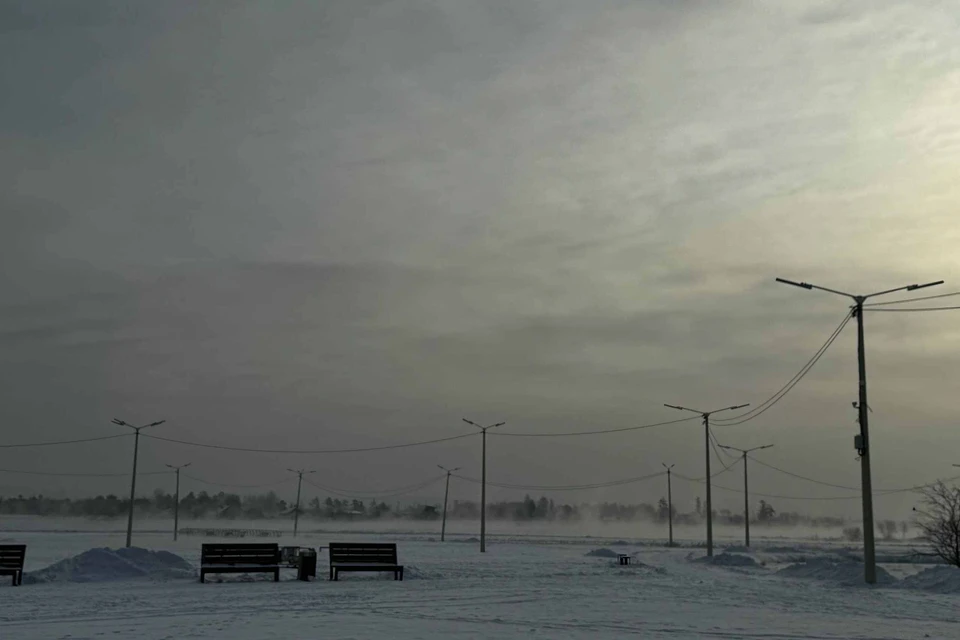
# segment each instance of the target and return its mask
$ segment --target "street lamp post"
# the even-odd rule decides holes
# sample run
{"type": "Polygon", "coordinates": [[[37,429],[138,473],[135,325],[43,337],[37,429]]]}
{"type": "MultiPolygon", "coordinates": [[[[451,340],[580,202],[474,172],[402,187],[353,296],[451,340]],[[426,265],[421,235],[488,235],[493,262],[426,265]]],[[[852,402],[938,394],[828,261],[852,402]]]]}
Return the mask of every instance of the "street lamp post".
{"type": "Polygon", "coordinates": [[[679,410],[692,412],[698,414],[702,417],[705,430],[705,464],[706,474],[705,478],[706,486],[706,506],[707,518],[706,522],[707,550],[707,556],[712,558],[713,554],[712,500],[711,489],[710,454],[710,442],[709,419],[710,415],[724,411],[732,410],[747,407],[749,404],[736,405],[712,411],[706,412],[676,405],[664,404],[666,407],[679,410]]]}
{"type": "Polygon", "coordinates": [[[668,546],[672,547],[674,546],[673,535],[673,529],[672,516],[673,512],[672,507],[672,496],[671,475],[671,471],[675,464],[667,465],[663,462],[662,465],[667,469],[668,489],[668,506],[669,540],[668,546]]]}
{"type": "Polygon", "coordinates": [[[768,445],[760,446],[745,450],[730,446],[723,445],[719,445],[720,447],[729,450],[739,451],[742,455],[744,470],[744,506],[745,528],[745,546],[750,547],[750,516],[748,486],[748,475],[747,466],[748,454],[754,451],[770,448],[775,445],[768,445]]]}
{"type": "Polygon", "coordinates": [[[485,552],[485,513],[486,477],[486,433],[488,429],[503,426],[506,422],[501,422],[487,426],[483,426],[463,417],[463,421],[481,430],[482,434],[482,468],[481,491],[481,512],[480,553],[485,552]]]}
{"type": "Polygon", "coordinates": [[[943,280],[922,284],[914,284],[865,295],[855,295],[803,282],[797,282],[777,277],[775,281],[809,290],[816,289],[849,298],[854,301],[853,312],[858,322],[858,334],[857,338],[858,350],[859,398],[858,408],[859,412],[860,435],[854,441],[861,459],[862,492],[865,580],[867,584],[874,584],[876,580],[875,540],[873,511],[869,437],[865,355],[863,317],[864,303],[867,299],[901,291],[912,291],[941,284],[943,280]]]}
{"type": "Polygon", "coordinates": [[[450,477],[452,473],[460,469],[459,467],[451,469],[448,469],[440,465],[436,465],[446,472],[446,481],[444,498],[442,519],[441,542],[445,541],[445,527],[447,514],[447,510],[449,487],[450,477]]]}
{"type": "Polygon", "coordinates": [[[295,509],[295,518],[293,535],[296,537],[298,532],[298,526],[300,507],[300,503],[302,480],[304,473],[311,474],[316,472],[312,470],[299,470],[289,469],[287,470],[298,475],[298,485],[295,509]]]}
{"type": "Polygon", "coordinates": [[[174,533],[173,538],[176,542],[178,538],[178,522],[179,500],[180,469],[188,467],[192,464],[190,463],[177,466],[168,464],[164,465],[174,470],[176,476],[174,514],[174,533]]]}
{"type": "Polygon", "coordinates": [[[128,520],[126,536],[126,548],[131,547],[134,506],[135,490],[137,467],[139,438],[140,430],[163,424],[166,420],[161,420],[137,427],[129,424],[122,420],[114,418],[111,423],[120,426],[125,426],[134,430],[135,434],[135,444],[133,458],[133,464],[131,482],[130,500],[128,514],[128,520]]]}

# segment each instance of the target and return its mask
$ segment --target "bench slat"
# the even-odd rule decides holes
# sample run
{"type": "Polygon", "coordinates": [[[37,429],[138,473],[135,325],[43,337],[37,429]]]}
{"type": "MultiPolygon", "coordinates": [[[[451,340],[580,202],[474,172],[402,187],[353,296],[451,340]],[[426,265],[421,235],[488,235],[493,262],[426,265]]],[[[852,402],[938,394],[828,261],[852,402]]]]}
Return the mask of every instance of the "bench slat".
{"type": "Polygon", "coordinates": [[[279,545],[275,543],[211,543],[202,545],[201,552],[200,582],[204,582],[205,573],[274,572],[275,581],[278,581],[281,557],[279,545]]]}
{"type": "Polygon", "coordinates": [[[403,574],[403,566],[398,564],[396,543],[329,543],[328,550],[330,561],[330,580],[337,580],[339,571],[389,571],[395,573],[395,579],[402,580],[403,574]]]}

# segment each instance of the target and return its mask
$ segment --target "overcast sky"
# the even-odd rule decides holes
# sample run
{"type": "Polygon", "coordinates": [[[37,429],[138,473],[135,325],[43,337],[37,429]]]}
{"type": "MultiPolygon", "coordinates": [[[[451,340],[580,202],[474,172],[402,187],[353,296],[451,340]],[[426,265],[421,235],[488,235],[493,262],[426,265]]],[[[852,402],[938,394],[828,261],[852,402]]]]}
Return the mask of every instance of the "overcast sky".
{"type": "MultiPolygon", "coordinates": [[[[828,337],[847,311],[844,299],[774,284],[775,275],[860,293],[944,278],[939,294],[960,289],[960,15],[948,1],[789,2],[488,0],[269,2],[63,2],[0,0],[0,262],[0,444],[111,435],[113,416],[135,423],[166,419],[154,434],[208,443],[282,449],[377,446],[467,433],[461,417],[529,433],[626,427],[680,417],[665,402],[706,409],[766,399],[791,378],[828,337]]],[[[952,475],[960,456],[955,387],[960,366],[960,314],[869,313],[866,324],[875,487],[898,488],[952,475]]],[[[775,443],[757,458],[837,485],[860,486],[855,451],[856,333],[852,322],[812,372],[784,400],[752,422],[715,430],[720,442],[742,447],[775,443]]],[[[685,475],[703,476],[704,432],[693,422],[655,429],[572,439],[489,437],[489,478],[518,485],[580,484],[643,475],[670,461],[685,475]]],[[[409,485],[432,476],[440,463],[479,477],[479,437],[392,452],[315,456],[242,454],[142,441],[140,470],[192,461],[194,476],[230,485],[283,480],[290,465],[317,469],[316,482],[360,492],[409,485]]],[[[0,450],[0,469],[127,473],[132,439],[65,447],[0,450]]],[[[0,494],[35,490],[70,495],[126,491],[128,479],[47,478],[0,472],[0,494]]],[[[754,465],[750,475],[755,491],[813,498],[857,493],[813,485],[754,465]]],[[[595,492],[552,495],[559,500],[654,500],[665,492],[660,480],[595,492]]],[[[859,501],[772,501],[780,510],[859,514],[859,501]]],[[[878,517],[908,518],[912,497],[878,498],[878,517]]],[[[682,509],[703,489],[682,482],[674,485],[682,509]]],[[[717,507],[740,508],[741,496],[717,491],[717,507]]],[[[142,492],[172,485],[168,478],[146,476],[142,492]]],[[[476,485],[455,484],[453,497],[476,498],[476,485]]],[[[739,488],[739,468],[716,482],[739,488]]],[[[493,490],[494,499],[523,493],[493,490]]]]}

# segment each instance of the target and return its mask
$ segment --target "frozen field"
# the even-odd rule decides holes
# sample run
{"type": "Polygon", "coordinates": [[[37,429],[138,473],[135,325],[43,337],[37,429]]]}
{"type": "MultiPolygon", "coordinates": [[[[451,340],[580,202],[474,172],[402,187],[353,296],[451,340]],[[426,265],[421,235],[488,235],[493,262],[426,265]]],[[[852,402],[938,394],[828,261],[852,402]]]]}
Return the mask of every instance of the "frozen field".
{"type": "MultiPolygon", "coordinates": [[[[200,638],[248,639],[343,638],[596,638],[600,637],[685,638],[960,638],[960,590],[951,570],[901,561],[908,547],[881,547],[882,566],[891,574],[886,585],[870,588],[858,584],[862,568],[843,547],[809,543],[760,542],[751,554],[732,548],[713,564],[702,562],[703,549],[656,547],[638,540],[618,541],[578,538],[491,537],[485,555],[465,536],[440,544],[432,534],[304,534],[297,540],[281,539],[280,543],[322,546],[330,541],[371,540],[397,541],[407,573],[403,583],[375,574],[347,574],[337,583],[325,581],[326,553],[319,555],[317,581],[305,584],[294,580],[294,570],[285,570],[278,585],[262,574],[251,582],[235,575],[202,586],[191,573],[108,580],[93,567],[81,567],[94,582],[74,582],[77,577],[36,570],[96,547],[123,547],[123,533],[114,531],[1,531],[0,541],[28,543],[27,574],[23,587],[14,589],[0,582],[0,637],[25,639],[114,637],[146,640],[200,638]],[[601,548],[636,555],[637,566],[618,567],[615,559],[586,555],[601,548]]],[[[196,566],[203,538],[183,537],[174,544],[167,533],[137,533],[135,546],[171,551],[196,566]]]]}

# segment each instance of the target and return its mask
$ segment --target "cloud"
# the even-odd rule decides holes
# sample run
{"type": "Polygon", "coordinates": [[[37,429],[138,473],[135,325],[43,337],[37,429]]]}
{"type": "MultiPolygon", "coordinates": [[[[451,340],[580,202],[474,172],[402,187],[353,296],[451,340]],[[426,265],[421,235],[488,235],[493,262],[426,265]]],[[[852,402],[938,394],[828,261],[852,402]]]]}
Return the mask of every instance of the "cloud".
{"type": "MultiPolygon", "coordinates": [[[[0,171],[10,182],[0,193],[4,285],[0,293],[0,350],[7,365],[0,387],[0,423],[4,440],[106,429],[114,414],[168,417],[170,434],[213,442],[393,442],[450,433],[464,413],[504,418],[518,431],[568,430],[568,424],[616,427],[664,419],[663,402],[711,405],[764,400],[791,377],[841,321],[844,301],[773,284],[778,275],[858,291],[942,278],[957,283],[955,206],[960,158],[956,60],[960,50],[943,2],[810,3],[753,8],[702,2],[350,2],[285,5],[161,3],[137,8],[107,1],[67,8],[44,2],[6,4],[0,14],[0,91],[0,171]]],[[[957,340],[949,315],[877,314],[867,316],[871,392],[878,401],[877,433],[906,459],[881,484],[913,483],[936,465],[916,434],[934,431],[950,441],[949,373],[957,340]]],[[[843,468],[849,461],[849,401],[856,388],[850,328],[798,388],[765,416],[727,432],[746,441],[776,435],[785,467],[843,468]]],[[[582,441],[517,441],[494,457],[495,472],[541,484],[564,483],[573,464],[585,482],[628,476],[666,456],[694,469],[702,464],[699,437],[680,429],[582,441]],[[537,452],[533,479],[520,476],[537,452]]],[[[230,481],[273,480],[270,464],[239,468],[228,456],[151,443],[148,463],[190,454],[230,481]]],[[[475,457],[466,443],[441,450],[410,450],[380,467],[384,482],[411,483],[441,455],[475,457]]],[[[364,480],[354,460],[324,460],[333,487],[364,480]]],[[[818,491],[771,475],[771,488],[793,493],[818,491]]],[[[66,459],[56,452],[32,460],[39,467],[66,459]]]]}

